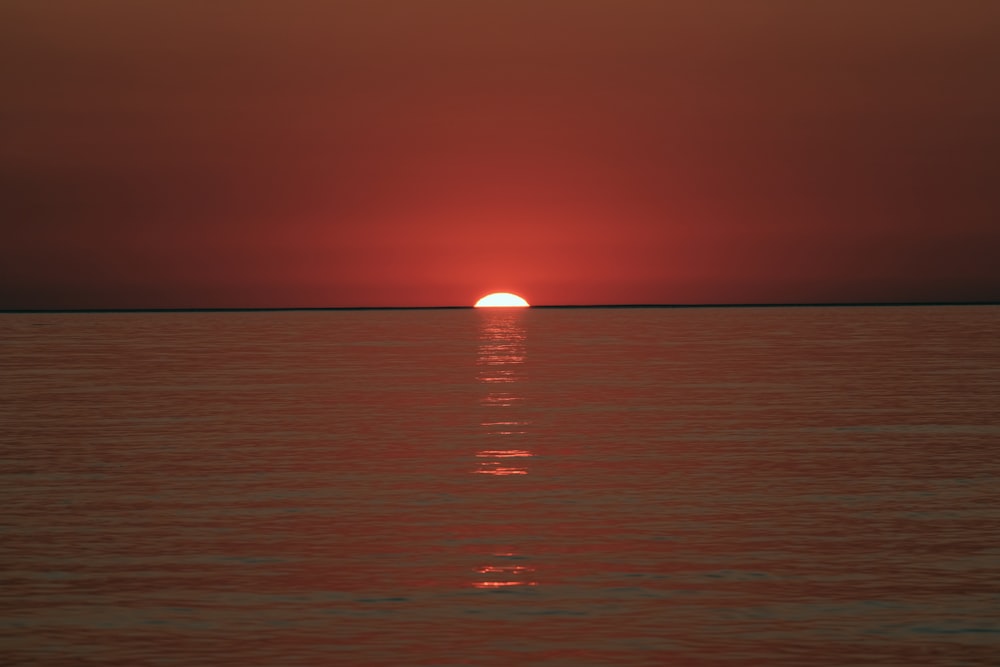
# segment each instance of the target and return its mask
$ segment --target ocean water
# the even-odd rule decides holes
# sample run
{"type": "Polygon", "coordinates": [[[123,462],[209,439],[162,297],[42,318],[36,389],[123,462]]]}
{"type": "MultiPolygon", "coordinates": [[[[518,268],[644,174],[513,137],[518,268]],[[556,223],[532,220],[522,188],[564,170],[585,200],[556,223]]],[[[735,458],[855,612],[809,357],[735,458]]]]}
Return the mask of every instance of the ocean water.
{"type": "Polygon", "coordinates": [[[0,665],[997,665],[1000,650],[1000,306],[875,308],[591,309],[45,314],[0,314],[0,665]]]}

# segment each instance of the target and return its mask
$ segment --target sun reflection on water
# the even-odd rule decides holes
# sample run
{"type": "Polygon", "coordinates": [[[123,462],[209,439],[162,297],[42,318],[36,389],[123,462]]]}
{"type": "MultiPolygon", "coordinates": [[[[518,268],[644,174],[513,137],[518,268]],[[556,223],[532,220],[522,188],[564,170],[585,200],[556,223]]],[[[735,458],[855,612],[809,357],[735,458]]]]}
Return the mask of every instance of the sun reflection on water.
{"type": "Polygon", "coordinates": [[[474,582],[474,587],[482,589],[501,588],[519,586],[536,586],[538,582],[533,579],[535,568],[525,565],[488,565],[477,568],[477,573],[481,575],[483,580],[474,582]]]}
{"type": "Polygon", "coordinates": [[[477,379],[487,389],[480,401],[486,412],[480,424],[491,441],[490,448],[477,451],[478,465],[474,473],[494,475],[527,475],[528,470],[525,459],[532,457],[533,453],[515,440],[526,435],[530,421],[511,412],[525,400],[517,390],[517,385],[523,378],[523,368],[526,358],[526,338],[520,311],[490,311],[484,312],[480,330],[477,379]]]}
{"type": "MultiPolygon", "coordinates": [[[[524,411],[526,401],[519,388],[525,377],[526,341],[522,310],[482,310],[477,363],[477,379],[484,391],[480,398],[482,443],[475,455],[476,465],[472,473],[497,478],[523,477],[529,474],[529,464],[534,455],[527,443],[531,423],[524,411]]],[[[472,586],[484,590],[536,586],[535,568],[526,562],[526,557],[510,545],[505,545],[502,550],[490,554],[487,563],[476,568],[472,586]]]]}

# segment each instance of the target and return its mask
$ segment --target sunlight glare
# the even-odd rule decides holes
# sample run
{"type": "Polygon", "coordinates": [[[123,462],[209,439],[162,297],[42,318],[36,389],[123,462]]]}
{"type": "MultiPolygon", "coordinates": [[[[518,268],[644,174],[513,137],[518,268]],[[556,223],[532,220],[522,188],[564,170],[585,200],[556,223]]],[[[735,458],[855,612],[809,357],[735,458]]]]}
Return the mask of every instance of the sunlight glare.
{"type": "Polygon", "coordinates": [[[527,301],[521,297],[511,293],[503,292],[498,293],[493,293],[483,297],[476,302],[474,307],[478,308],[483,307],[528,307],[529,305],[527,301]]]}

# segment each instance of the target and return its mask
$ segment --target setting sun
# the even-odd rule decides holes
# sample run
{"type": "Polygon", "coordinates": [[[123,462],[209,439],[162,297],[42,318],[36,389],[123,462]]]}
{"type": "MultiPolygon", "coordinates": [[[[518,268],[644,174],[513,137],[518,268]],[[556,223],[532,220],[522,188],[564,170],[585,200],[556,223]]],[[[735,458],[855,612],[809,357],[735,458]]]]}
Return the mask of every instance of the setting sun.
{"type": "Polygon", "coordinates": [[[500,293],[493,293],[483,297],[476,302],[474,307],[478,308],[485,307],[528,307],[529,303],[521,297],[511,293],[502,292],[500,293]]]}

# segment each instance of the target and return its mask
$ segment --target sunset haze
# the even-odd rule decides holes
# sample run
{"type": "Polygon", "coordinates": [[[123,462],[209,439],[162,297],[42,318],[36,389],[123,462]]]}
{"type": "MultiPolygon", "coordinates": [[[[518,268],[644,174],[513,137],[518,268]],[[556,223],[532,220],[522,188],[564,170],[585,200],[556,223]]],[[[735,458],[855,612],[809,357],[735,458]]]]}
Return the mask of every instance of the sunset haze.
{"type": "Polygon", "coordinates": [[[985,2],[529,2],[248,0],[240,3],[37,2],[6,0],[1,8],[0,147],[0,308],[467,306],[487,291],[513,291],[537,305],[575,304],[926,301],[1000,300],[1000,196],[996,183],[1000,150],[1000,4],[985,2]]]}

